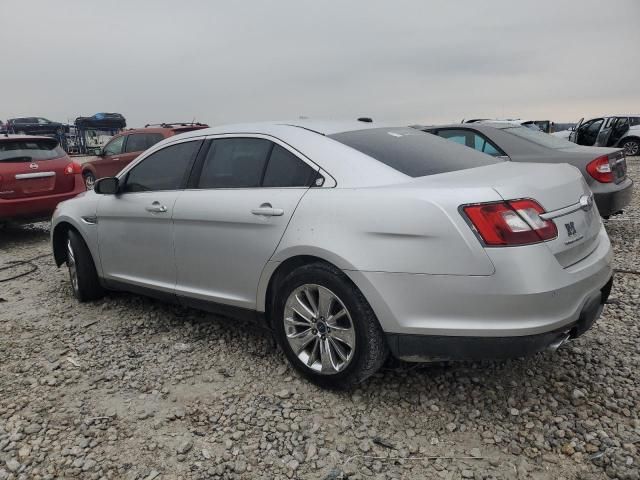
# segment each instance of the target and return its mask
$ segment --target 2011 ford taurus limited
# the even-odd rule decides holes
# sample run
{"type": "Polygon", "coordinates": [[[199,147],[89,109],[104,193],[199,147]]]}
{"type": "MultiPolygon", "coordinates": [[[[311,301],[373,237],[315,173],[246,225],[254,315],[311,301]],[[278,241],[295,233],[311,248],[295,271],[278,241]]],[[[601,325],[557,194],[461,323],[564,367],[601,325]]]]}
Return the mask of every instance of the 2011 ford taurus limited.
{"type": "Polygon", "coordinates": [[[315,382],[330,386],[349,386],[374,374],[390,353],[403,360],[420,361],[520,356],[556,346],[585,332],[599,316],[612,284],[611,246],[581,172],[568,165],[546,165],[505,162],[412,128],[381,127],[371,123],[319,123],[300,121],[294,124],[253,124],[211,128],[174,136],[153,146],[115,177],[98,180],[94,190],[59,205],[53,217],[52,242],[57,265],[67,264],[74,294],[81,301],[96,299],[108,288],[138,292],[208,310],[265,319],[292,365],[315,382]]]}

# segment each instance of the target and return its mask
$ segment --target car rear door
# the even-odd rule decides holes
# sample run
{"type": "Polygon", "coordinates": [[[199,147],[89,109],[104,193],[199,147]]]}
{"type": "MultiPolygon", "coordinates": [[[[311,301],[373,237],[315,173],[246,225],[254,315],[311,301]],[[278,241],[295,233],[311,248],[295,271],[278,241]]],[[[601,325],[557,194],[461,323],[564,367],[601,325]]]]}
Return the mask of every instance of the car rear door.
{"type": "Polygon", "coordinates": [[[99,251],[102,268],[107,282],[117,282],[165,293],[173,294],[176,278],[172,217],[175,203],[181,192],[203,139],[189,139],[166,146],[149,154],[120,177],[121,184],[119,193],[115,195],[105,195],[100,198],[97,210],[99,251]]]}
{"type": "Polygon", "coordinates": [[[0,140],[0,198],[5,199],[25,198],[66,193],[72,191],[76,185],[74,175],[65,172],[71,161],[55,139],[37,138],[9,138],[0,140]]]}
{"type": "Polygon", "coordinates": [[[618,121],[618,117],[607,117],[602,127],[597,135],[597,137],[593,146],[600,147],[606,147],[609,141],[610,136],[616,127],[618,121]]]}
{"type": "Polygon", "coordinates": [[[315,179],[319,168],[288,147],[260,136],[227,136],[211,140],[203,151],[188,189],[178,199],[173,213],[177,275],[176,294],[186,298],[186,303],[213,302],[248,309],[255,309],[258,283],[262,270],[276,249],[299,202],[315,179]]]}

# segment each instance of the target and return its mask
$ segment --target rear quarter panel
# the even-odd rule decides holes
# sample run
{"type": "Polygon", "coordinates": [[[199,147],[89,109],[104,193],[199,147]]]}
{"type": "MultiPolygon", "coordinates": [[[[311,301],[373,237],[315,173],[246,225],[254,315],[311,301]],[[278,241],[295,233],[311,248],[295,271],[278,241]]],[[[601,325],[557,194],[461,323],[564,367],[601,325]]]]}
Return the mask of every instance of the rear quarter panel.
{"type": "Polygon", "coordinates": [[[339,189],[311,189],[302,199],[272,259],[278,263],[296,255],[315,255],[328,261],[345,270],[463,275],[491,275],[494,271],[493,265],[473,232],[459,212],[460,198],[472,198],[478,202],[499,200],[497,193],[485,188],[466,191],[439,189],[435,192],[418,188],[382,188],[339,189]]]}

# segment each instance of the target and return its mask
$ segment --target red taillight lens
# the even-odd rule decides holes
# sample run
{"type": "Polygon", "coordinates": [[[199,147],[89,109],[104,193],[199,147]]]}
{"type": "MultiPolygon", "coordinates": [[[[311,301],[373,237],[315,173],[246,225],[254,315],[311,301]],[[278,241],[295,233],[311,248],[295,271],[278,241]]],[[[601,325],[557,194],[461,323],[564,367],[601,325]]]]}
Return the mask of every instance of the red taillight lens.
{"type": "Polygon", "coordinates": [[[67,175],[81,174],[82,173],[82,169],[81,165],[75,162],[72,162],[65,166],[64,173],[67,175]]]}
{"type": "Polygon", "coordinates": [[[611,168],[609,158],[608,156],[601,156],[590,162],[587,166],[587,172],[597,181],[603,183],[612,183],[614,180],[614,175],[611,168]]]}
{"type": "Polygon", "coordinates": [[[545,211],[537,202],[527,199],[502,202],[471,205],[463,207],[464,212],[486,244],[492,246],[505,246],[524,245],[552,239],[557,236],[557,228],[553,222],[539,217],[545,211]]]}

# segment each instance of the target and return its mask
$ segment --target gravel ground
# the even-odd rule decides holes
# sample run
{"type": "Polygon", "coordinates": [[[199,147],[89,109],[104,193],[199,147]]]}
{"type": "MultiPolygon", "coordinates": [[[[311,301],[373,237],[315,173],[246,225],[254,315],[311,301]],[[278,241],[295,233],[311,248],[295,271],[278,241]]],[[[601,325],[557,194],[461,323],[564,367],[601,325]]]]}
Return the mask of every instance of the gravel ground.
{"type": "MultiPolygon", "coordinates": [[[[640,350],[638,321],[640,276],[618,273],[612,296],[613,300],[591,332],[557,351],[515,361],[426,365],[390,365],[354,392],[326,392],[297,377],[265,332],[244,324],[126,294],[112,294],[96,304],[82,305],[73,300],[65,269],[55,269],[49,256],[0,272],[0,278],[39,267],[29,275],[0,284],[0,479],[107,478],[111,479],[298,478],[563,479],[640,479],[640,350]]],[[[640,194],[637,187],[631,212],[606,222],[616,251],[617,268],[640,270],[640,194]]],[[[47,224],[0,230],[0,265],[49,253],[47,224]]],[[[640,158],[629,160],[630,176],[640,179],[640,158]]]]}

